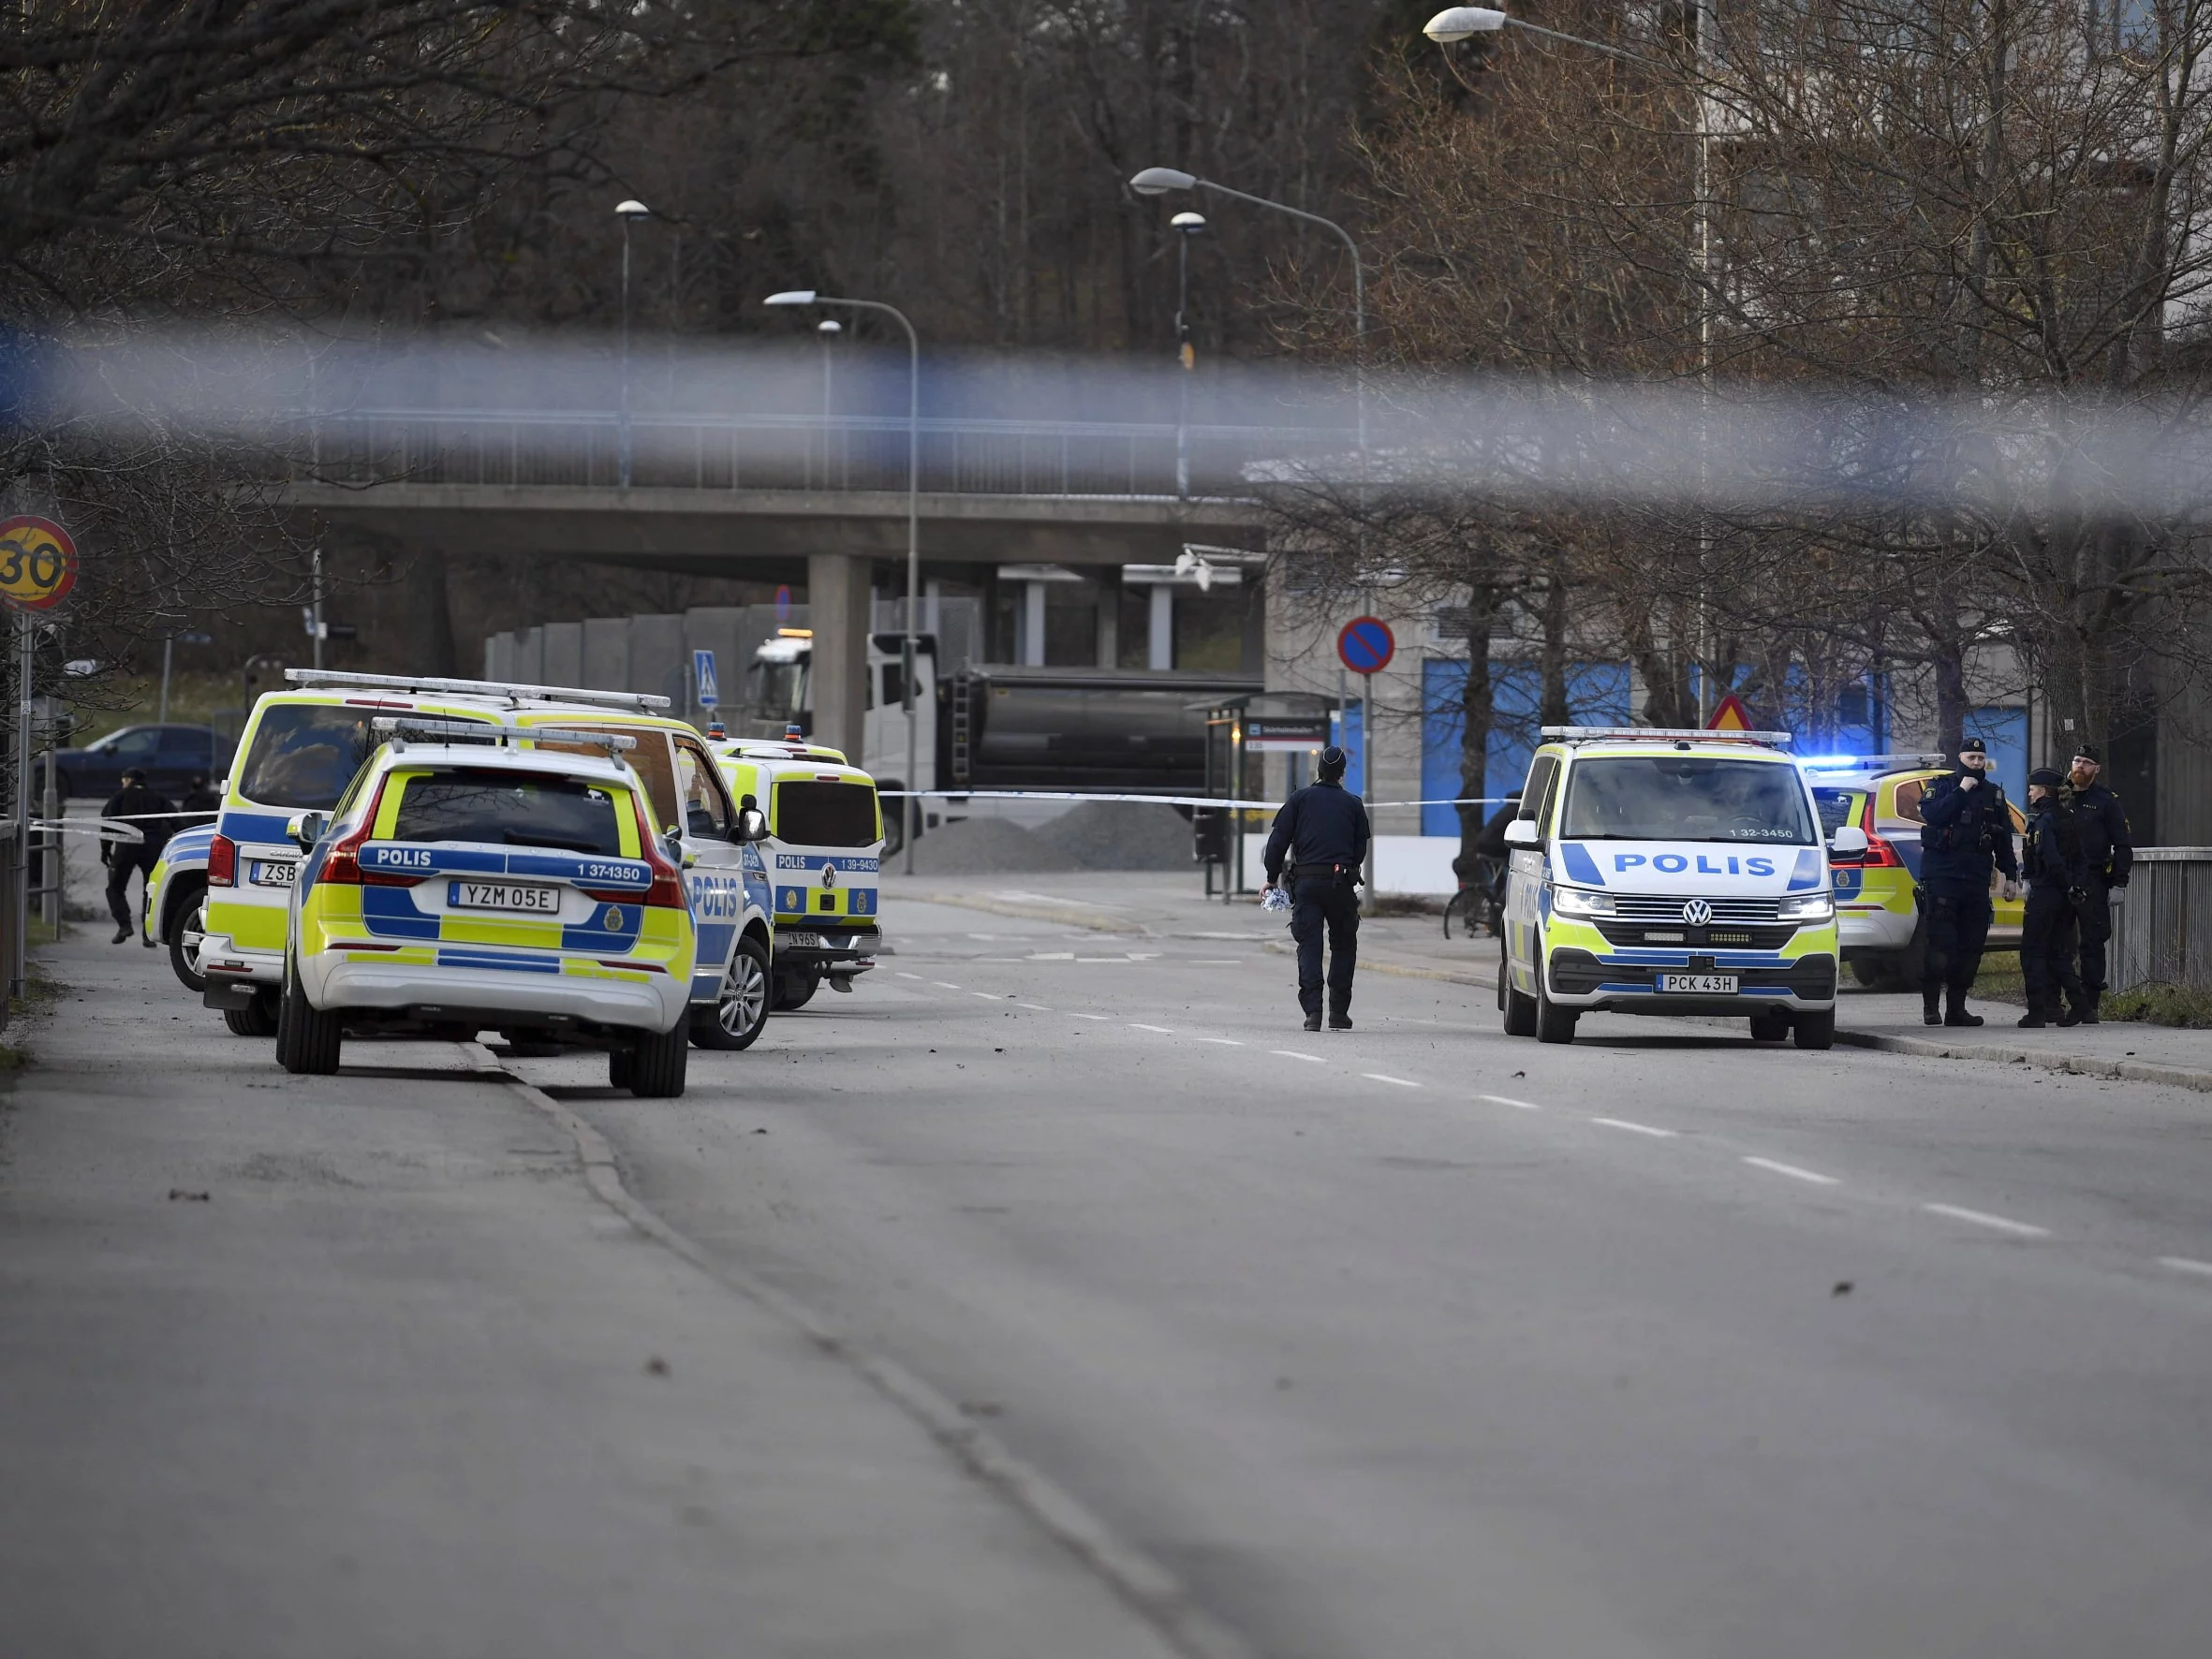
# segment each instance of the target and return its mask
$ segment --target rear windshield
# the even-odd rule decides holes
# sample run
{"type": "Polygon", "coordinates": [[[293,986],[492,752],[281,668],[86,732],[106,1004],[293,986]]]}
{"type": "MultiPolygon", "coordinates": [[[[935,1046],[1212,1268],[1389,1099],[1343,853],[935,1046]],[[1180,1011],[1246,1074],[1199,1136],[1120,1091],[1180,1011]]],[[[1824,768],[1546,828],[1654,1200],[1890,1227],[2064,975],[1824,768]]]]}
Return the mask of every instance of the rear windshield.
{"type": "Polygon", "coordinates": [[[372,710],[305,704],[275,704],[264,710],[239,774],[238,795],[256,805],[329,812],[375,747],[369,724],[372,710]]]}
{"type": "Polygon", "coordinates": [[[877,839],[876,791],[869,784],[839,782],[789,781],[776,785],[772,833],[778,839],[799,844],[844,847],[867,846],[877,839]]]}
{"type": "Polygon", "coordinates": [[[460,770],[415,778],[407,783],[394,820],[393,840],[420,842],[461,842],[546,847],[621,857],[617,810],[627,793],[568,778],[488,770],[460,770]]]}
{"type": "Polygon", "coordinates": [[[1803,784],[1794,767],[1774,763],[1670,754],[1579,760],[1572,768],[1560,834],[1568,839],[1617,839],[1808,844],[1814,841],[1803,784]]]}
{"type": "Polygon", "coordinates": [[[1858,824],[1866,797],[1865,791],[1843,787],[1816,785],[1812,792],[1824,836],[1832,837],[1836,830],[1846,825],[1858,824]]]}

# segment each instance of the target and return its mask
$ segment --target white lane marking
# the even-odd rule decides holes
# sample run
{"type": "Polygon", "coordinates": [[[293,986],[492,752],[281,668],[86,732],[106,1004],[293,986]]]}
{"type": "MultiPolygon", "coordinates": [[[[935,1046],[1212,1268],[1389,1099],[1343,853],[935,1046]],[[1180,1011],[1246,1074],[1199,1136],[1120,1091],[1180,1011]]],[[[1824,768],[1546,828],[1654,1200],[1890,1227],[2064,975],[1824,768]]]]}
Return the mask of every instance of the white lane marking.
{"type": "Polygon", "coordinates": [[[1171,1028],[1166,1028],[1141,1022],[1129,1022],[1133,1029],[1137,1029],[1162,1035],[1172,1035],[1171,1028]]]}
{"type": "Polygon", "coordinates": [[[996,993],[979,991],[971,991],[970,994],[981,997],[987,1000],[1001,1000],[1001,993],[996,993]]]}
{"type": "Polygon", "coordinates": [[[1928,1203],[1922,1206],[1924,1211],[2023,1237],[2049,1237],[2049,1229],[1995,1215],[1959,1207],[1938,1203],[1928,1203]]]}
{"type": "Polygon", "coordinates": [[[896,971],[896,976],[920,982],[922,976],[918,975],[903,971],[896,971]]]}
{"type": "Polygon", "coordinates": [[[1045,1006],[1024,1003],[1019,1003],[1017,1006],[1032,1011],[1048,1012],[1054,1011],[1045,1006]]]}
{"type": "Polygon", "coordinates": [[[1292,1050],[1270,1050],[1271,1054],[1316,1064],[1328,1064],[1323,1057],[1294,1051],[1292,1050]]]}
{"type": "Polygon", "coordinates": [[[1480,1094],[1476,1097],[1486,1102],[1526,1111],[1540,1111],[1543,1109],[1540,1105],[1510,1097],[1494,1094],[1480,1094]]]}
{"type": "Polygon", "coordinates": [[[1756,1156],[1745,1156],[1742,1160],[1745,1164],[1792,1179],[1817,1185],[1831,1186],[1840,1184],[1837,1179],[1801,1167],[1756,1156]]]}
{"type": "Polygon", "coordinates": [[[938,988],[958,991],[965,989],[957,985],[940,981],[929,982],[938,988]]]}
{"type": "Polygon", "coordinates": [[[1424,1085],[1415,1081],[1379,1073],[1363,1073],[1363,1078],[1407,1088],[1420,1088],[1424,1085]]]}
{"type": "Polygon", "coordinates": [[[1193,1040],[1204,1043],[1225,1046],[1245,1046],[1241,1040],[1206,1036],[1202,1036],[1193,1040]]]}
{"type": "Polygon", "coordinates": [[[1069,1017],[1084,1020],[1108,1020],[1110,1017],[1080,1012],[1070,1012],[1069,1017]]]}
{"type": "Polygon", "coordinates": [[[2161,1265],[2182,1273],[2212,1277],[2212,1263],[2189,1258],[2171,1256],[2163,1256],[2159,1258],[2161,1265]]]}
{"type": "Polygon", "coordinates": [[[1629,1121],[1607,1117],[1595,1117],[1590,1120],[1593,1123],[1615,1128],[1654,1138],[1675,1138],[1678,1132],[1629,1121]]]}
{"type": "Polygon", "coordinates": [[[1190,959],[1190,965],[1241,965],[1241,959],[1190,959]]]}
{"type": "Polygon", "coordinates": [[[1073,952],[1032,953],[1026,960],[1034,962],[1054,961],[1075,961],[1073,952]]]}

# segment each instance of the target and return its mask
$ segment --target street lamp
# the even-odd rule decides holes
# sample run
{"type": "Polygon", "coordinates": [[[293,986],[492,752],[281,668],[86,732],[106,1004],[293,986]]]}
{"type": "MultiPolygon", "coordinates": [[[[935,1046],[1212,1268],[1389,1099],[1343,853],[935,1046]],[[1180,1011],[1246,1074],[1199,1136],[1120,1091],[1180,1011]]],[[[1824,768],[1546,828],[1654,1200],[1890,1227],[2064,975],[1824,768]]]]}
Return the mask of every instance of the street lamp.
{"type": "Polygon", "coordinates": [[[843,330],[842,323],[833,318],[825,318],[817,324],[817,333],[822,345],[823,431],[824,488],[829,484],[833,439],[832,425],[833,418],[833,360],[832,348],[843,330]]]}
{"type": "Polygon", "coordinates": [[[1175,213],[1170,224],[1176,236],[1178,251],[1178,298],[1175,319],[1179,363],[1184,373],[1180,382],[1177,437],[1177,497],[1187,497],[1189,489],[1187,409],[1189,374],[1195,369],[1195,354],[1187,320],[1187,253],[1190,238],[1205,230],[1205,217],[1192,211],[1175,213]]]}
{"type": "Polygon", "coordinates": [[[614,209],[622,229],[621,298],[621,395],[619,446],[619,484],[626,491],[632,483],[633,451],[630,418],[630,330],[629,308],[631,258],[631,228],[634,221],[649,216],[650,211],[641,200],[624,199],[614,209]]]}
{"type": "Polygon", "coordinates": [[[1355,383],[1359,451],[1363,479],[1366,467],[1364,368],[1364,270],[1356,243],[1344,228],[1328,218],[1279,202],[1251,195],[1178,169],[1154,166],[1138,172],[1129,181],[1130,188],[1142,196],[1158,196],[1172,190],[1202,189],[1322,227],[1343,241],[1351,260],[1354,278],[1355,317],[1355,383]]]}
{"type": "Polygon", "coordinates": [[[918,517],[919,444],[919,338],[909,319],[899,309],[880,301],[827,296],[813,290],[789,290],[771,295],[762,303],[778,307],[830,306],[883,313],[899,322],[909,342],[909,421],[907,517],[907,575],[903,642],[902,705],[907,716],[906,801],[903,869],[907,874],[914,874],[914,849],[921,815],[915,789],[918,778],[918,725],[914,695],[918,646],[916,625],[920,594],[918,517]]]}

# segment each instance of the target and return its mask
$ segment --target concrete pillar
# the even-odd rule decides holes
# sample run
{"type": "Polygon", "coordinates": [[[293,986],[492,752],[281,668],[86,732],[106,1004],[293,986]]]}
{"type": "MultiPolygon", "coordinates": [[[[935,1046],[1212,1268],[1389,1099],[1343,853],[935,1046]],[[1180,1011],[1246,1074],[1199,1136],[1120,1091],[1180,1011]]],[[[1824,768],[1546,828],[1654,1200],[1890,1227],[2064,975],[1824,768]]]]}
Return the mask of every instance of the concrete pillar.
{"type": "Polygon", "coordinates": [[[941,579],[926,579],[923,585],[924,595],[922,619],[920,630],[941,639],[941,615],[942,583],[941,579]]]}
{"type": "Polygon", "coordinates": [[[1122,594],[1118,568],[1105,567],[1099,571],[1095,654],[1098,668],[1112,669],[1119,667],[1119,616],[1122,594]]]}
{"type": "Polygon", "coordinates": [[[1150,586],[1149,596],[1147,668],[1154,669],[1170,669],[1173,668],[1173,592],[1170,583],[1155,582],[1150,586]]]}
{"type": "Polygon", "coordinates": [[[869,561],[849,554],[816,552],[808,557],[808,612],[812,630],[810,688],[814,740],[841,750],[857,764],[863,758],[871,591],[869,561]]]}
{"type": "Polygon", "coordinates": [[[1020,647],[1021,666],[1044,666],[1046,659],[1046,626],[1047,583],[1031,580],[1025,584],[1020,647]]]}

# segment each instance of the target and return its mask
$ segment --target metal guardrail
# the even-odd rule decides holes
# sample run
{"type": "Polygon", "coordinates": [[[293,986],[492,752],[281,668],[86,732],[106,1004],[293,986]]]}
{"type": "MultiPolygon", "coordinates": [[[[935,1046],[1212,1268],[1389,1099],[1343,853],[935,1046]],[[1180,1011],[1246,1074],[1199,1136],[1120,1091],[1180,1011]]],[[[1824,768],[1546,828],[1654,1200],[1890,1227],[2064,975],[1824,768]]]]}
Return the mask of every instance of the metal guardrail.
{"type": "Polygon", "coordinates": [[[2108,971],[2112,990],[2124,990],[2153,982],[2212,987],[2212,847],[2165,847],[2136,850],[2128,887],[2114,892],[2112,938],[2109,947],[2108,971]]]}
{"type": "MultiPolygon", "coordinates": [[[[625,420],[617,414],[594,411],[420,410],[391,408],[289,416],[291,428],[310,434],[305,453],[289,452],[280,468],[298,482],[317,479],[348,486],[393,482],[537,488],[619,486],[625,420]]],[[[638,415],[628,420],[634,487],[713,490],[905,491],[908,431],[903,417],[679,417],[638,415]]],[[[924,418],[920,435],[921,489],[942,493],[1173,498],[1178,492],[1178,431],[1171,424],[924,418]]],[[[1187,431],[1189,494],[1245,493],[1250,467],[1352,451],[1354,435],[1333,428],[1194,426],[1187,431]]]]}

